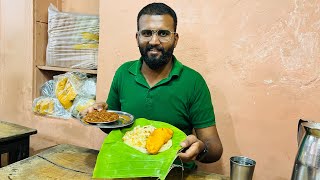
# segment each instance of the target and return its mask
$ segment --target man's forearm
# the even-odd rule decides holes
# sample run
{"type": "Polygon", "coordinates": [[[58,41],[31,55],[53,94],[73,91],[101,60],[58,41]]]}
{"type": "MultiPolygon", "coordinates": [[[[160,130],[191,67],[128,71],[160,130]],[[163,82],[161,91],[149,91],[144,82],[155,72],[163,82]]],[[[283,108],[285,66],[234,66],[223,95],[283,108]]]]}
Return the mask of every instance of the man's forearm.
{"type": "Polygon", "coordinates": [[[220,142],[215,142],[212,140],[210,140],[205,143],[207,147],[208,152],[205,157],[201,160],[200,161],[200,162],[205,163],[212,163],[218,161],[221,157],[223,152],[223,148],[220,142]]]}

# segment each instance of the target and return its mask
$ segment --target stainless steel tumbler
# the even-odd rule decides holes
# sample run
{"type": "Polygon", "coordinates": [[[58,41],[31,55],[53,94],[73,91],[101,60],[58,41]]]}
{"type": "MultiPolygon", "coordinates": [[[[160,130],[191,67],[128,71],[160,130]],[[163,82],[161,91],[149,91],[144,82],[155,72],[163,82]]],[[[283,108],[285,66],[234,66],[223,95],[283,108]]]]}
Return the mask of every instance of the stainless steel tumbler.
{"type": "Polygon", "coordinates": [[[230,179],[233,180],[252,180],[254,170],[256,163],[255,161],[247,157],[241,156],[234,156],[230,158],[230,179]]]}

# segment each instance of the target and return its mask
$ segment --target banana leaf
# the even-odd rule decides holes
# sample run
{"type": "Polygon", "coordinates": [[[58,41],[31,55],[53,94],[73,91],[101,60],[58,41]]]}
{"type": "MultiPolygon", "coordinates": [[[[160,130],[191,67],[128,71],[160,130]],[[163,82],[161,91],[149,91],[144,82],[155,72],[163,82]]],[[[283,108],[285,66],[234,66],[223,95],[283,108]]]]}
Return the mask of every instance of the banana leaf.
{"type": "Polygon", "coordinates": [[[177,156],[177,154],[181,148],[180,143],[182,141],[186,138],[186,134],[177,128],[169,124],[163,122],[148,120],[144,118],[140,118],[135,120],[134,124],[130,127],[121,129],[116,129],[111,131],[104,141],[102,145],[98,155],[93,173],[93,178],[127,178],[150,177],[156,177],[164,180],[171,169],[173,162],[177,156]],[[138,125],[143,126],[148,125],[152,125],[157,128],[171,128],[174,132],[172,139],[172,147],[165,151],[159,153],[155,155],[145,154],[127,145],[123,142],[122,138],[126,132],[131,130],[138,125]]]}

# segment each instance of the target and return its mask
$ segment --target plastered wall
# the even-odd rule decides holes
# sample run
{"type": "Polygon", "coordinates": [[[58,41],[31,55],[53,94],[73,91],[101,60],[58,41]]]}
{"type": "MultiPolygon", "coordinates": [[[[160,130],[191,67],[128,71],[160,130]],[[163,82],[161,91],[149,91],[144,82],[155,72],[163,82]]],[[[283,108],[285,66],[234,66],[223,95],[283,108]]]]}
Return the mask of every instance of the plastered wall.
{"type": "MultiPolygon", "coordinates": [[[[282,180],[290,178],[297,147],[296,138],[297,122],[300,118],[319,121],[320,94],[319,87],[319,76],[320,0],[314,0],[261,0],[257,1],[249,0],[241,1],[237,0],[217,1],[202,0],[192,1],[179,0],[173,1],[165,0],[175,10],[178,16],[178,31],[180,38],[174,53],[182,63],[200,72],[206,80],[211,92],[216,115],[217,126],[224,148],[224,153],[221,160],[215,164],[205,165],[199,165],[202,170],[223,174],[229,174],[229,158],[234,155],[243,155],[256,159],[257,163],[253,179],[271,180],[282,180]]],[[[38,134],[31,138],[31,148],[35,151],[60,143],[67,143],[98,149],[105,135],[97,129],[84,127],[75,120],[65,120],[41,118],[34,116],[31,112],[32,92],[32,5],[30,1],[24,0],[1,0],[0,7],[0,118],[38,129],[38,134]]],[[[106,98],[114,72],[122,63],[139,57],[139,52],[135,41],[136,23],[136,15],[143,6],[152,1],[147,0],[135,1],[120,1],[102,0],[99,7],[101,22],[97,99],[100,101],[106,98]]],[[[65,0],[65,10],[75,10],[83,6],[77,7],[65,0]]]]}

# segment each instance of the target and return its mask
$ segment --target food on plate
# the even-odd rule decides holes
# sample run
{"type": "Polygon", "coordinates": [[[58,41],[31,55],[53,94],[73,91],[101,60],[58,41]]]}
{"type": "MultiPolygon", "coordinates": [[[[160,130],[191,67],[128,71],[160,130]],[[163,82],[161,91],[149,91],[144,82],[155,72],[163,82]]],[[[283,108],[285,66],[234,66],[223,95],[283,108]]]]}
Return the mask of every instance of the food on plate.
{"type": "Polygon", "coordinates": [[[82,119],[85,121],[91,123],[96,123],[111,122],[115,121],[119,119],[119,115],[118,114],[114,112],[110,112],[104,111],[105,110],[99,111],[95,110],[95,111],[89,113],[82,119]]]}
{"type": "Polygon", "coordinates": [[[131,120],[130,116],[124,114],[120,114],[119,116],[119,120],[122,124],[126,124],[130,122],[131,120]]]}
{"type": "Polygon", "coordinates": [[[171,137],[172,139],[173,132],[171,129],[167,128],[158,128],[159,130],[158,129],[151,125],[148,125],[144,126],[135,126],[133,130],[129,131],[126,132],[122,139],[123,139],[124,143],[138,150],[143,153],[150,154],[155,154],[159,152],[162,152],[168,149],[172,146],[172,142],[171,137]],[[150,137],[149,144],[148,146],[150,146],[152,150],[150,153],[146,148],[149,137],[150,137]],[[165,129],[167,130],[162,130],[165,129]],[[154,134],[152,133],[155,132],[154,134]],[[152,136],[150,135],[153,134],[152,136]],[[163,140],[158,140],[161,139],[163,140]],[[150,142],[153,141],[155,142],[150,142]],[[158,148],[153,148],[156,147],[158,148]]]}
{"type": "Polygon", "coordinates": [[[146,148],[148,152],[148,153],[153,154],[157,154],[158,152],[164,144],[165,144],[171,139],[173,135],[173,131],[171,129],[167,128],[157,128],[151,133],[147,140],[146,144],[146,148]]]}

